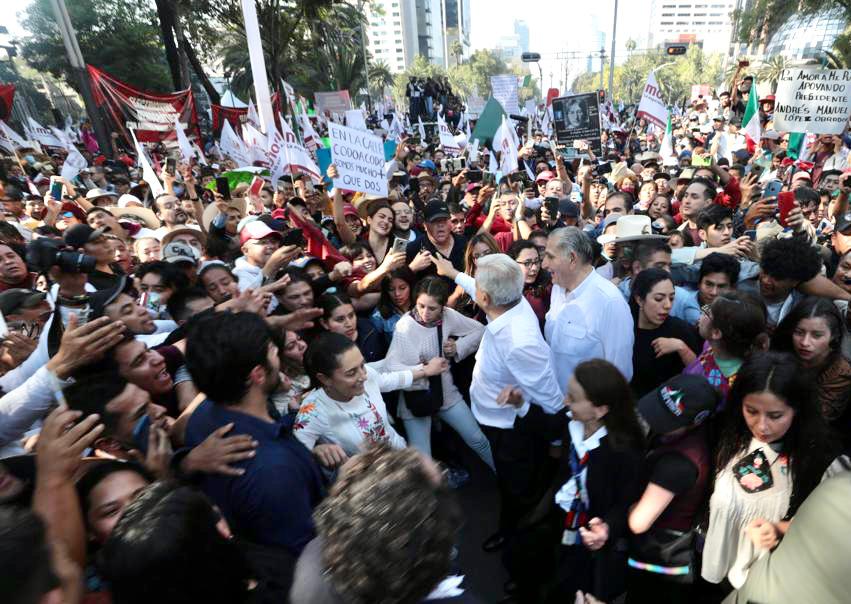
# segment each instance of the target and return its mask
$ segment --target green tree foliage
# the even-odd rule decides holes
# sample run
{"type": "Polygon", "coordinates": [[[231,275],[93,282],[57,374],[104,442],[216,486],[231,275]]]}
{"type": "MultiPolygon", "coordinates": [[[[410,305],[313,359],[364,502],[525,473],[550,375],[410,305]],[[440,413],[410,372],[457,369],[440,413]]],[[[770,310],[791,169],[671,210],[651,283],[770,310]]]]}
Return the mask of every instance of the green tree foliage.
{"type": "Polygon", "coordinates": [[[758,41],[767,42],[771,37],[787,19],[795,13],[799,13],[804,16],[808,16],[827,11],[834,10],[845,16],[846,22],[851,23],[851,0],[757,0],[751,2],[746,10],[734,11],[733,16],[737,24],[736,34],[740,40],[753,42],[758,41]]]}
{"type": "MultiPolygon", "coordinates": [[[[148,4],[137,0],[75,0],[66,3],[84,59],[89,63],[144,90],[166,92],[173,90],[154,11],[148,4]]],[[[22,40],[22,55],[32,67],[62,77],[74,87],[78,87],[76,75],[72,74],[63,43],[49,0],[34,0],[25,13],[22,25],[31,35],[22,40]]]]}
{"type": "MultiPolygon", "coordinates": [[[[696,46],[690,46],[686,54],[672,60],[660,50],[633,54],[621,65],[615,67],[613,82],[613,96],[615,100],[630,104],[639,101],[650,70],[657,69],[656,76],[664,97],[671,104],[678,103],[690,95],[692,84],[706,84],[714,87],[720,85],[722,78],[722,55],[708,55],[696,46]]],[[[572,90],[576,92],[591,92],[598,89],[600,81],[600,73],[584,73],[574,80],[572,90]]],[[[606,64],[603,75],[603,85],[607,87],[609,68],[606,64]]]]}

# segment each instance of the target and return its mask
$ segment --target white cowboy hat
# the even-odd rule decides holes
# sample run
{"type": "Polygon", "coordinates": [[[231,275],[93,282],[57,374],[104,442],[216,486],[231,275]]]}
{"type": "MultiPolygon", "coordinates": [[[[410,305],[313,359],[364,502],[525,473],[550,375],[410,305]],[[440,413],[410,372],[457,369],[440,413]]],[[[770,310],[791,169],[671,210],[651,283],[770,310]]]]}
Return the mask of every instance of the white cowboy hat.
{"type": "Polygon", "coordinates": [[[152,210],[148,208],[133,206],[120,207],[116,206],[106,208],[116,219],[120,219],[124,217],[129,217],[132,221],[137,222],[146,228],[154,230],[161,226],[160,221],[152,210]]]}
{"type": "Polygon", "coordinates": [[[601,245],[634,241],[656,239],[668,239],[663,235],[655,235],[652,231],[652,222],[649,216],[643,215],[625,215],[618,218],[614,233],[605,234],[598,237],[597,240],[601,245]]]}

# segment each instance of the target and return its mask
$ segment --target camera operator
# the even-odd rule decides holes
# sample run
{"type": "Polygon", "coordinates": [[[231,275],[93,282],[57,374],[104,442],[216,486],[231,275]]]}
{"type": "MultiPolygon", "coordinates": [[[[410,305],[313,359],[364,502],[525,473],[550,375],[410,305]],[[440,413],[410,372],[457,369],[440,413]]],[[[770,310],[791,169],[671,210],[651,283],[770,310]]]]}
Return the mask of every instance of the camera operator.
{"type": "Polygon", "coordinates": [[[119,283],[124,273],[120,266],[114,262],[115,254],[109,242],[105,236],[102,228],[95,229],[87,224],[80,224],[70,227],[64,234],[63,239],[69,247],[94,259],[95,267],[88,275],[88,283],[98,290],[110,289],[119,283]]]}

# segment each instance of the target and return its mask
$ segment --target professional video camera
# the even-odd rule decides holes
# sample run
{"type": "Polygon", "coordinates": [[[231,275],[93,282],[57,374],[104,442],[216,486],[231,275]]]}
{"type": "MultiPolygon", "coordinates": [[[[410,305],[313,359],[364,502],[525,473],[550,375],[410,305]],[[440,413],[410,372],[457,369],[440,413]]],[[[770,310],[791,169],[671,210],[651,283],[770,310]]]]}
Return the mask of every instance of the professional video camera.
{"type": "Polygon", "coordinates": [[[90,273],[94,271],[96,266],[96,258],[79,252],[70,248],[60,240],[42,237],[34,240],[27,247],[27,263],[40,273],[47,272],[51,267],[56,266],[66,273],[90,273]]]}

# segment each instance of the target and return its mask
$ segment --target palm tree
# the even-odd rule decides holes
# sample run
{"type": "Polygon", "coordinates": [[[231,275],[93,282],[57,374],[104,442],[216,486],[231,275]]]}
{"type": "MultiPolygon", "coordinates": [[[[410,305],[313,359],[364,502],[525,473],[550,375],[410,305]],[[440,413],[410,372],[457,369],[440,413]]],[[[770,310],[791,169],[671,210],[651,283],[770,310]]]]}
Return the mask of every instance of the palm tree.
{"type": "Polygon", "coordinates": [[[766,82],[770,84],[772,93],[776,92],[777,86],[783,71],[786,67],[786,58],[782,55],[776,55],[761,64],[757,72],[757,76],[760,82],[766,82]]]}
{"type": "Polygon", "coordinates": [[[450,48],[450,54],[455,57],[456,65],[461,64],[463,53],[463,45],[457,40],[453,42],[450,48]]]}
{"type": "Polygon", "coordinates": [[[377,96],[383,96],[385,88],[393,85],[394,81],[394,77],[388,64],[383,59],[370,64],[369,68],[370,86],[370,90],[377,96]]]}

